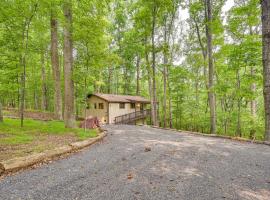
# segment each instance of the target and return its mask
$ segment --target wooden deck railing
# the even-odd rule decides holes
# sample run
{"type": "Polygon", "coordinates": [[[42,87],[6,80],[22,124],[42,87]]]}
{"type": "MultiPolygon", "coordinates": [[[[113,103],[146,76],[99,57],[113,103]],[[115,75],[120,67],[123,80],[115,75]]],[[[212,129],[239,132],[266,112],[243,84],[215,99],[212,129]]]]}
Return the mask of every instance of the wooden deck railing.
{"type": "Polygon", "coordinates": [[[150,109],[148,109],[146,110],[137,111],[135,112],[126,114],[121,116],[115,117],[115,124],[128,124],[140,119],[143,119],[151,115],[151,113],[150,109]]]}

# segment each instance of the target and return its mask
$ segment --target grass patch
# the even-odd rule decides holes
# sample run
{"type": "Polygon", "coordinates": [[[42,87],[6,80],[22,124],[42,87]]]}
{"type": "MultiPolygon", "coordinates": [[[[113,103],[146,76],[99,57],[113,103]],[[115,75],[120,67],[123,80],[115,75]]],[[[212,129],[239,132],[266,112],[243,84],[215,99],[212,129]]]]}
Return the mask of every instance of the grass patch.
{"type": "Polygon", "coordinates": [[[0,144],[24,144],[31,143],[34,139],[38,139],[39,135],[59,135],[57,136],[71,135],[75,136],[78,140],[82,140],[93,137],[97,137],[97,130],[86,130],[78,128],[74,129],[65,128],[64,122],[60,121],[42,121],[26,119],[24,122],[24,127],[20,128],[20,120],[16,119],[5,119],[3,123],[0,123],[0,144]]]}

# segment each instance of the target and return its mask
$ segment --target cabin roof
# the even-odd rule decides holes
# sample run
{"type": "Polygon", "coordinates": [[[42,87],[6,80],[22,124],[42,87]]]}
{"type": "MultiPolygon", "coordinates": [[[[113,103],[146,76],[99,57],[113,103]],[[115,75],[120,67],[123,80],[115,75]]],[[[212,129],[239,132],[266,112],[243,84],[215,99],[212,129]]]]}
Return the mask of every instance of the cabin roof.
{"type": "Polygon", "coordinates": [[[137,103],[135,102],[144,103],[149,103],[151,102],[147,99],[143,97],[139,96],[123,95],[107,94],[99,93],[95,93],[88,96],[90,98],[91,96],[95,96],[100,98],[108,102],[113,103],[137,103]]]}

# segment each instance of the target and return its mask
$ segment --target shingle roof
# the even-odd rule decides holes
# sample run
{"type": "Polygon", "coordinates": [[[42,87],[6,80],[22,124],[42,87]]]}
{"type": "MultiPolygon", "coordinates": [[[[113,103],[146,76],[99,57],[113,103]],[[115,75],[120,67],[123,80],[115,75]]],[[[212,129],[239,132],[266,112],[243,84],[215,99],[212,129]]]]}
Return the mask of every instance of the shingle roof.
{"type": "Polygon", "coordinates": [[[117,103],[127,103],[136,102],[145,103],[149,103],[151,102],[147,99],[143,97],[139,96],[123,95],[107,94],[99,93],[95,93],[90,95],[89,96],[89,97],[94,96],[96,96],[105,100],[105,101],[117,103]]]}

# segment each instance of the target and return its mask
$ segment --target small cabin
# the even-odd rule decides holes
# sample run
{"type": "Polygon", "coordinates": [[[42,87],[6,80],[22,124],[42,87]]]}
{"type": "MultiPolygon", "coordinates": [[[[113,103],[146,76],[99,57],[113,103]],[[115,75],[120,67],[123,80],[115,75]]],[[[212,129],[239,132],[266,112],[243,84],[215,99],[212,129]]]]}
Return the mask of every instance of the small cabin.
{"type": "Polygon", "coordinates": [[[108,94],[98,93],[88,95],[88,103],[86,113],[86,117],[97,117],[102,124],[131,124],[144,123],[146,117],[150,116],[150,110],[147,108],[150,103],[148,99],[140,96],[120,95],[108,94]]]}

